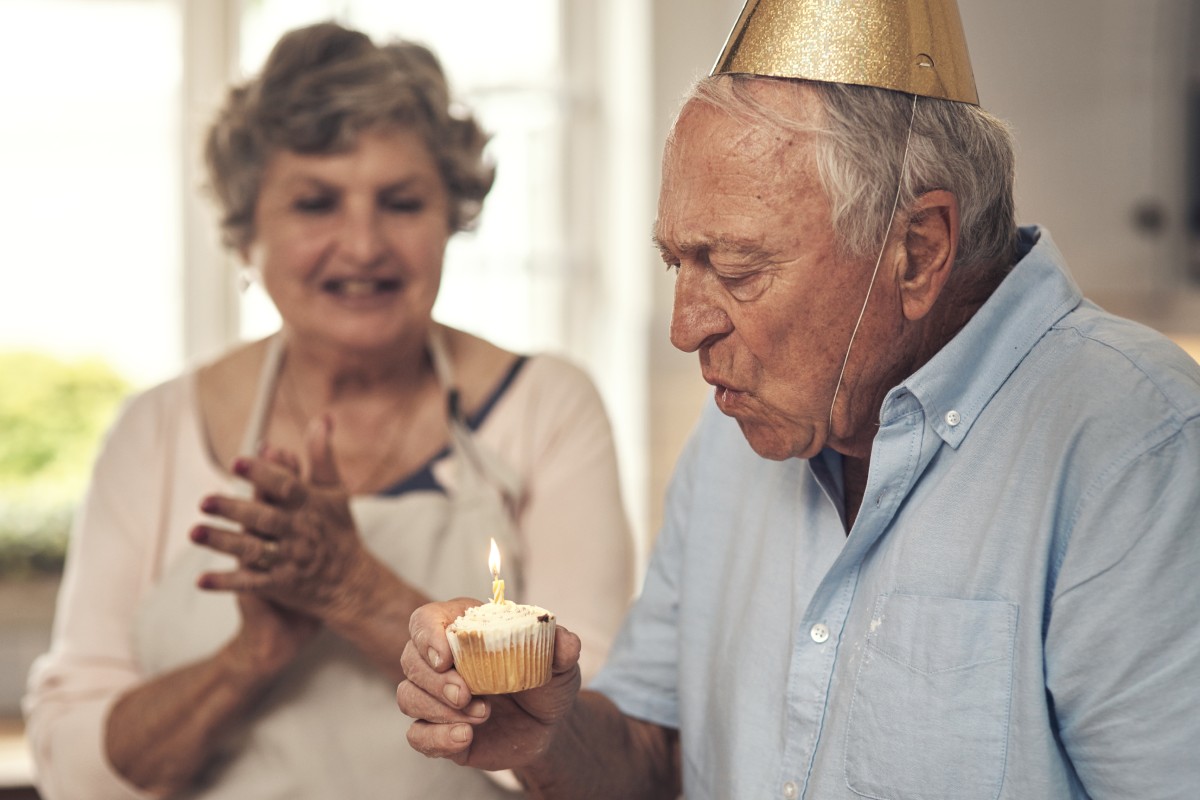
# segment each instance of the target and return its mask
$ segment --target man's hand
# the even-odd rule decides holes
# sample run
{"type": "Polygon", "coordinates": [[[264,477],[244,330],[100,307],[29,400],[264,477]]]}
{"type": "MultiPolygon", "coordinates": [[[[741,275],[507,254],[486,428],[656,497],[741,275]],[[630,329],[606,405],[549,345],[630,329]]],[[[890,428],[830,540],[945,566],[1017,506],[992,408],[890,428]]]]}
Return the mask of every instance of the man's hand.
{"type": "Polygon", "coordinates": [[[448,602],[428,604],[417,609],[410,618],[410,638],[400,662],[407,678],[396,688],[397,703],[402,712],[415,720],[408,731],[409,744],[424,755],[449,759],[459,764],[490,770],[517,768],[533,763],[548,749],[556,728],[574,704],[580,688],[579,654],[581,645],[578,636],[557,625],[551,680],[543,687],[514,694],[474,697],[454,667],[445,629],[469,606],[478,605],[478,601],[462,598],[448,602]]]}

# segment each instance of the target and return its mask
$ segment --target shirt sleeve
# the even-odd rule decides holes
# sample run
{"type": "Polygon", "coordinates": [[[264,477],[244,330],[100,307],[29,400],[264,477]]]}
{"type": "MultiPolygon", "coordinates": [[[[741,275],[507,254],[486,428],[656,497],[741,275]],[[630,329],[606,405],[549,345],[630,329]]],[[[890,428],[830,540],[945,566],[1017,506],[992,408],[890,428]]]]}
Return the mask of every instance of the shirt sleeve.
{"type": "Polygon", "coordinates": [[[561,359],[541,355],[526,367],[540,372],[525,409],[530,437],[524,497],[517,520],[524,540],[526,593],[530,600],[553,610],[559,620],[581,638],[583,646],[579,662],[585,683],[591,679],[606,656],[634,591],[634,544],[621,496],[615,448],[610,423],[598,391],[583,371],[561,359]]]}
{"type": "Polygon", "coordinates": [[[131,786],[112,769],[105,752],[105,725],[109,709],[121,693],[141,680],[132,649],[132,629],[135,610],[149,579],[159,489],[155,489],[156,475],[161,481],[163,450],[154,398],[143,395],[126,405],[105,440],[94,465],[90,486],[76,513],[58,600],[50,651],[37,659],[30,671],[23,707],[39,790],[46,800],[88,797],[94,800],[120,800],[151,797],[131,786]]]}
{"type": "Polygon", "coordinates": [[[1063,745],[1088,795],[1095,800],[1135,797],[1154,800],[1193,798],[1200,783],[1200,760],[1195,755],[1200,731],[1200,539],[1200,419],[1190,419],[1178,433],[1116,470],[1086,497],[1061,564],[1046,631],[1046,679],[1063,745]]]}

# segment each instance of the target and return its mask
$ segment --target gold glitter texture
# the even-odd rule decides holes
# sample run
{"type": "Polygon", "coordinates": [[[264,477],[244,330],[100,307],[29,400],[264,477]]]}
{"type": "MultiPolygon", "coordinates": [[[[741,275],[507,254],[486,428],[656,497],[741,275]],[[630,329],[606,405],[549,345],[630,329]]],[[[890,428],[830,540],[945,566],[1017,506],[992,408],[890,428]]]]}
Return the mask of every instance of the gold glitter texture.
{"type": "Polygon", "coordinates": [[[711,74],[741,73],[871,86],[978,105],[978,97],[956,0],[748,0],[711,74]]]}

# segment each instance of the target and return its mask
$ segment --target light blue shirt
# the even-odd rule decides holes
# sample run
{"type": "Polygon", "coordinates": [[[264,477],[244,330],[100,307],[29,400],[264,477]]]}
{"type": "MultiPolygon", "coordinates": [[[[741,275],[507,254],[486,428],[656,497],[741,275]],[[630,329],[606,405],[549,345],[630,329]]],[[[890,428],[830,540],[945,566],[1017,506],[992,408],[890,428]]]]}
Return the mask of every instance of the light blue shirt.
{"type": "Polygon", "coordinates": [[[626,714],[680,730],[687,800],[758,798],[941,800],[1076,798],[1200,798],[1200,368],[1177,347],[1145,327],[1111,316],[1082,298],[1045,231],[1023,229],[1024,258],[967,326],[926,365],[886,396],[861,511],[848,538],[842,524],[840,456],[828,450],[813,460],[767,461],[753,454],[735,422],[708,406],[678,465],[644,589],[594,687],[609,696],[626,714]]]}

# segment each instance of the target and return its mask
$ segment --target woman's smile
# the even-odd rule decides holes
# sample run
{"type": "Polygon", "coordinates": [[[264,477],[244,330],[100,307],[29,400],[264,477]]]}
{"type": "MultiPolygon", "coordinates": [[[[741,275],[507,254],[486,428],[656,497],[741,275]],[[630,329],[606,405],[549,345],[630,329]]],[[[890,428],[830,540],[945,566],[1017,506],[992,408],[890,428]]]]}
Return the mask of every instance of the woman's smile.
{"type": "Polygon", "coordinates": [[[395,278],[332,278],[323,281],[321,285],[322,291],[338,297],[354,299],[393,294],[401,290],[401,281],[395,278]]]}

